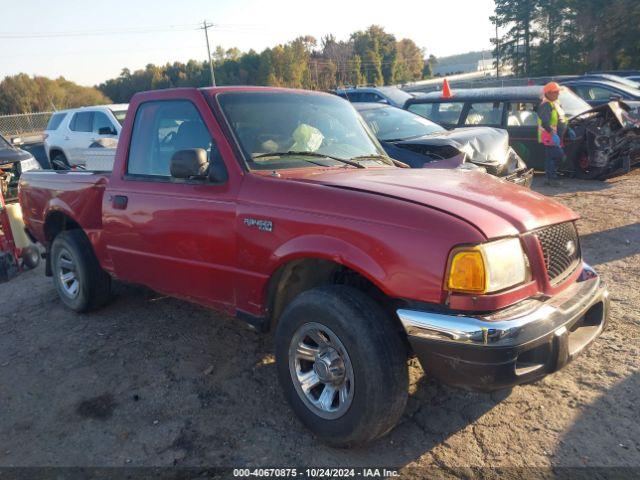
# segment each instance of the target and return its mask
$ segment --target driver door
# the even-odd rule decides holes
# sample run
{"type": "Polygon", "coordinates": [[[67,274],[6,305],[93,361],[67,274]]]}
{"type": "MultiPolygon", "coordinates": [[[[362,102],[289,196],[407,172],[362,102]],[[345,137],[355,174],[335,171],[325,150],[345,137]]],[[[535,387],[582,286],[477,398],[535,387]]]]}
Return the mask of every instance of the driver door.
{"type": "Polygon", "coordinates": [[[133,124],[125,173],[122,179],[112,178],[104,197],[104,227],[107,247],[116,276],[124,280],[145,285],[155,290],[201,303],[225,309],[234,301],[234,270],[236,239],[235,228],[236,198],[229,182],[215,183],[209,180],[181,180],[173,178],[170,173],[170,160],[176,151],[201,147],[208,152],[209,162],[223,162],[217,149],[217,144],[202,117],[203,113],[189,100],[146,101],[138,107],[133,124]]]}

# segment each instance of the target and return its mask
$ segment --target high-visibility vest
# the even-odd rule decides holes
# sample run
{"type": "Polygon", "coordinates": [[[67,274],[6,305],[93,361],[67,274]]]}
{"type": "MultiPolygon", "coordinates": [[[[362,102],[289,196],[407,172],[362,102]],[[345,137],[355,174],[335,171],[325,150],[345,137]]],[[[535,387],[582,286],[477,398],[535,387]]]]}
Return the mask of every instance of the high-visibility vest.
{"type": "Polygon", "coordinates": [[[558,125],[561,116],[564,117],[564,112],[561,113],[561,109],[559,107],[555,102],[551,102],[546,98],[544,98],[541,104],[548,103],[551,105],[552,109],[550,123],[551,128],[553,133],[549,133],[544,129],[542,125],[542,121],[540,117],[538,117],[538,142],[549,146],[554,145],[552,138],[553,134],[558,132],[558,125]]]}

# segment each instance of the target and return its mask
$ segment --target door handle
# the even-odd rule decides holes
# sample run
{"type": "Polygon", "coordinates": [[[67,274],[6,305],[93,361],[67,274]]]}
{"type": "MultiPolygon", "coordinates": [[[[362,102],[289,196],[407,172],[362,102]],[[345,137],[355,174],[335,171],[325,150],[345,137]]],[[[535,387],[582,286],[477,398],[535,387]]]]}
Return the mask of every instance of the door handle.
{"type": "Polygon", "coordinates": [[[118,209],[123,210],[127,208],[128,201],[128,197],[123,195],[116,195],[111,197],[112,205],[114,209],[118,209]]]}
{"type": "Polygon", "coordinates": [[[67,136],[63,138],[65,139],[64,140],[68,141],[69,140],[71,139],[67,136]]]}

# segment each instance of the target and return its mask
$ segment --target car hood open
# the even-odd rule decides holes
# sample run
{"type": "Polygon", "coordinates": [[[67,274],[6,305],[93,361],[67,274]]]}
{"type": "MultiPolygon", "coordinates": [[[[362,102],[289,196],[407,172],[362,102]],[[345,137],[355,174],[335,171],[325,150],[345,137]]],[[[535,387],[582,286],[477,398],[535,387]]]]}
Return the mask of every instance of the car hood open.
{"type": "Polygon", "coordinates": [[[476,227],[488,238],[493,238],[527,232],[544,226],[577,219],[577,214],[554,200],[525,188],[520,187],[480,172],[438,169],[417,169],[381,168],[345,171],[327,170],[298,177],[297,180],[324,184],[328,186],[364,192],[368,194],[385,196],[419,204],[445,212],[465,220],[476,227]]]}
{"type": "Polygon", "coordinates": [[[640,102],[611,101],[611,102],[601,105],[585,111],[569,119],[568,123],[571,127],[575,122],[590,116],[594,116],[594,114],[602,114],[610,111],[615,119],[616,119],[620,127],[629,127],[628,122],[624,116],[625,112],[628,112],[631,116],[638,117],[637,109],[640,104],[640,102]]]}

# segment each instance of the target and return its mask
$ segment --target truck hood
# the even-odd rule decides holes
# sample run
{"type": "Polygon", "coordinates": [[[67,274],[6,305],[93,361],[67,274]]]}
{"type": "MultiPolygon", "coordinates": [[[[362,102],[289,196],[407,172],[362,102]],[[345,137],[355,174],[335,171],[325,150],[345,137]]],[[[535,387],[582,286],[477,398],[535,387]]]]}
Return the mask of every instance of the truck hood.
{"type": "Polygon", "coordinates": [[[438,169],[416,169],[383,168],[377,169],[339,171],[333,170],[311,173],[295,178],[299,181],[319,183],[327,186],[363,192],[368,194],[385,196],[406,201],[442,211],[462,219],[473,225],[489,239],[522,233],[549,225],[577,219],[578,215],[558,202],[530,190],[496,178],[481,172],[438,169]]]}

